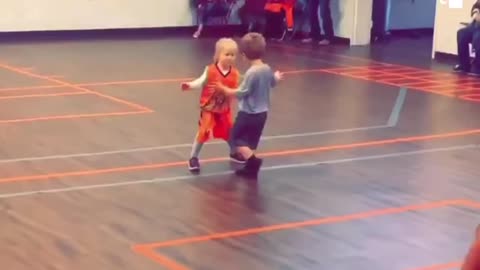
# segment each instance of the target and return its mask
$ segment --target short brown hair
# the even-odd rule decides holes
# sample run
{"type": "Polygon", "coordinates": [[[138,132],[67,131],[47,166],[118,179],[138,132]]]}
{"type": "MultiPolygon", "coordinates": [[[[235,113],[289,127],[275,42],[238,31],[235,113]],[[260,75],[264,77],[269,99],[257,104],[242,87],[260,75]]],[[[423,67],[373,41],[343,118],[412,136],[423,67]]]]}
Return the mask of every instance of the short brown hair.
{"type": "Polygon", "coordinates": [[[240,44],[241,50],[249,60],[261,59],[265,53],[266,49],[266,43],[265,39],[262,34],[258,33],[249,33],[245,35],[241,38],[240,44]]]}

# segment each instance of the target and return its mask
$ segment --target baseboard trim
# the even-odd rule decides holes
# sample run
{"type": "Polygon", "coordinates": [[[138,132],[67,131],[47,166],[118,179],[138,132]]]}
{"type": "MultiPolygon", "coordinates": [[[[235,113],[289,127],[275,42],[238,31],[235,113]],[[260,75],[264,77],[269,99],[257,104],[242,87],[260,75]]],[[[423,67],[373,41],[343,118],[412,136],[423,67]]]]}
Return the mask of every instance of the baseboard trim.
{"type": "Polygon", "coordinates": [[[448,53],[439,52],[435,52],[434,57],[434,59],[439,61],[446,62],[451,62],[456,61],[457,57],[457,55],[448,53]]]}
{"type": "Polygon", "coordinates": [[[432,28],[417,28],[413,29],[399,29],[389,30],[389,33],[393,35],[404,35],[409,36],[416,35],[433,35],[434,31],[434,29],[432,28]]]}

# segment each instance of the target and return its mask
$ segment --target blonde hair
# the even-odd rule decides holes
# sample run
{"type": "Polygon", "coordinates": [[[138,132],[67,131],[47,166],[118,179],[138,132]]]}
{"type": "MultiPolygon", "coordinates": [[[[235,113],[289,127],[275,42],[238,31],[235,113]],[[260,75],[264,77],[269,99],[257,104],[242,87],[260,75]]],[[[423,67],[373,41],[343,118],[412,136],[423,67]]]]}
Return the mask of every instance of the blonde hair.
{"type": "Polygon", "coordinates": [[[218,62],[219,59],[222,52],[223,52],[226,50],[233,50],[236,54],[238,51],[238,45],[233,39],[229,38],[222,38],[218,40],[215,45],[215,53],[213,58],[214,62],[218,62]]]}

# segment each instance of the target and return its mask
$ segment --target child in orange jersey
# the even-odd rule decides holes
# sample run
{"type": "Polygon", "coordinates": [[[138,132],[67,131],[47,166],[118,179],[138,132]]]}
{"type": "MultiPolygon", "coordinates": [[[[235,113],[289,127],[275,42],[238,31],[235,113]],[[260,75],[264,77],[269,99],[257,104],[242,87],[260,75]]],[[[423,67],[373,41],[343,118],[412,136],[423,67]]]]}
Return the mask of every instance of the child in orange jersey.
{"type": "Polygon", "coordinates": [[[476,231],[476,238],[471,246],[469,251],[466,257],[462,267],[461,270],[480,270],[480,225],[478,225],[476,231]]]}
{"type": "MultiPolygon", "coordinates": [[[[240,73],[234,66],[238,50],[238,45],[233,39],[223,38],[217,41],[215,49],[214,62],[206,67],[204,73],[194,81],[183,83],[181,88],[184,90],[196,89],[201,88],[200,106],[201,110],[200,114],[199,127],[193,146],[188,166],[190,171],[197,172],[200,170],[200,164],[198,156],[204,143],[208,141],[210,137],[222,139],[229,142],[230,133],[233,123],[231,108],[232,99],[223,93],[215,89],[216,83],[220,82],[233,88],[238,87],[240,79],[240,73]]],[[[239,154],[231,152],[230,157],[232,161],[239,163],[245,163],[239,154]]],[[[231,151],[235,149],[230,147],[231,151]]]]}

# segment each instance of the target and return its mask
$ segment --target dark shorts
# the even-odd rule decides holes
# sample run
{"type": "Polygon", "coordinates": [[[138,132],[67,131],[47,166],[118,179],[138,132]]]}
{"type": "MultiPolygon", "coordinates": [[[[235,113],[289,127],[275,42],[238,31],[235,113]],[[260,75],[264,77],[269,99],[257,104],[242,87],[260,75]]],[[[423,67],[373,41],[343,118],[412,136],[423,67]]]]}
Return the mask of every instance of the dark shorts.
{"type": "Polygon", "coordinates": [[[231,143],[233,147],[242,147],[246,146],[253,150],[257,149],[262,134],[267,118],[267,112],[260,113],[256,114],[250,114],[240,111],[237,115],[231,133],[231,143]]]}

